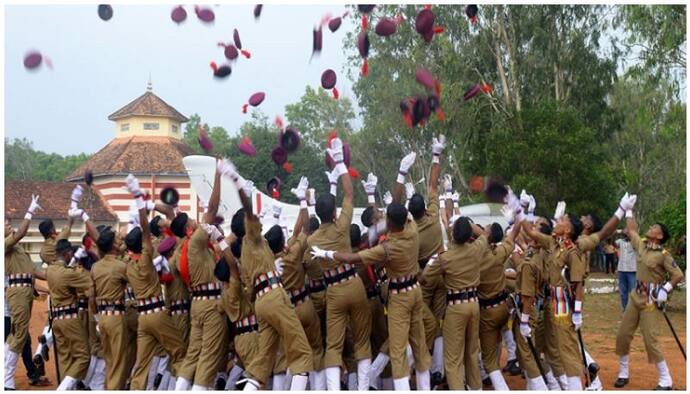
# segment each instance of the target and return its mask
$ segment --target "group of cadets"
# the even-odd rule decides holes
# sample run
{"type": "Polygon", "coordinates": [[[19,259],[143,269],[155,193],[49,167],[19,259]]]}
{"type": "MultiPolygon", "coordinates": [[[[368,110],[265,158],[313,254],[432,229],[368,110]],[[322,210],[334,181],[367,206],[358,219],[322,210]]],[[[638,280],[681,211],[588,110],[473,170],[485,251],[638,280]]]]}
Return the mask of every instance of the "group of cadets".
{"type": "Polygon", "coordinates": [[[28,337],[35,279],[48,280],[51,319],[36,353],[37,364],[45,362],[45,346],[54,345],[61,379],[57,388],[191,390],[221,389],[328,390],[408,389],[426,390],[447,386],[450,390],[481,389],[483,384],[507,391],[504,373],[524,374],[527,390],[602,389],[597,366],[582,343],[583,313],[586,309],[584,286],[590,253],[600,241],[610,236],[625,215],[630,239],[640,259],[636,282],[615,343],[621,365],[615,387],[624,387],[629,381],[630,342],[639,325],[650,364],[655,363],[659,378],[657,389],[670,389],[673,383],[657,339],[659,308],[684,275],[662,246],[670,236],[663,224],[654,224],[641,239],[632,214],[637,196],[625,194],[613,216],[602,226],[594,213],[579,217],[566,212],[565,202],[559,202],[553,219],[534,216],[537,201],[523,190],[518,197],[508,187],[502,212],[510,226],[505,230],[497,223],[482,228],[460,212],[450,176],[440,176],[445,137],[433,138],[430,179],[426,199],[405,179],[417,156],[413,152],[402,158],[394,190],[384,196],[385,210],[376,206],[377,177],[371,173],[362,182],[369,204],[360,217],[365,230],[353,222],[353,182],[343,160],[343,141],[333,138],[326,152],[336,164],[328,175],[331,185],[330,193],[317,196],[304,176],[293,191],[301,208],[291,236],[281,223],[278,205],[268,212],[275,224],[266,230],[251,205],[253,183],[241,177],[230,161],[218,159],[212,193],[200,222],[171,206],[147,200],[133,174],[125,181],[133,199],[130,221],[125,232],[94,226],[80,204],[82,186],[74,187],[67,226],[58,234],[50,220],[38,226],[45,240],[40,256],[48,269],[37,269],[19,242],[25,235],[40,198],[34,195],[23,221],[15,231],[6,219],[5,256],[6,297],[12,324],[5,346],[5,389],[13,389],[18,357],[28,337]],[[229,234],[224,234],[217,218],[222,176],[235,183],[242,206],[231,219],[229,234]],[[67,241],[76,218],[84,221],[86,231],[78,248],[67,241]],[[508,366],[502,370],[499,363],[503,345],[508,349],[508,366]],[[343,193],[339,214],[335,198],[339,182],[343,193]],[[161,213],[148,222],[152,210],[161,213]]]}

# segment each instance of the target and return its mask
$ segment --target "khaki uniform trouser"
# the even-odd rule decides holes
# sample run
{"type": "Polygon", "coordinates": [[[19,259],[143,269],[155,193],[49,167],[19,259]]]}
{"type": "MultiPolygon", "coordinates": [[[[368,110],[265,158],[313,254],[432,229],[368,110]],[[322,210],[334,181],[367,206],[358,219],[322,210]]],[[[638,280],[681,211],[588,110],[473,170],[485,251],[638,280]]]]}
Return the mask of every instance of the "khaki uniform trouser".
{"type": "Polygon", "coordinates": [[[572,323],[571,313],[564,315],[556,315],[552,317],[553,328],[556,334],[557,350],[560,354],[566,376],[571,377],[579,377],[583,372],[583,367],[582,359],[576,332],[572,323]]]}
{"type": "Polygon", "coordinates": [[[126,337],[125,352],[125,356],[126,370],[128,371],[128,375],[133,370],[137,356],[137,342],[138,320],[138,313],[135,302],[131,302],[127,304],[126,309],[125,317],[127,333],[126,337]]]}
{"type": "Polygon", "coordinates": [[[245,333],[240,335],[235,335],[234,340],[235,352],[246,370],[258,358],[259,350],[259,335],[257,330],[249,333],[245,333]]]}
{"type": "Polygon", "coordinates": [[[103,359],[104,357],[103,350],[101,342],[101,336],[96,328],[97,324],[94,317],[95,313],[93,306],[89,305],[88,313],[85,313],[83,317],[84,324],[86,328],[86,332],[88,333],[88,343],[91,356],[97,357],[103,359]]]}
{"type": "Polygon", "coordinates": [[[132,380],[130,385],[132,390],[142,390],[146,389],[149,368],[153,357],[158,354],[157,350],[160,345],[170,357],[171,372],[173,376],[177,376],[177,370],[181,365],[184,360],[186,350],[182,345],[182,340],[177,332],[170,316],[166,310],[155,313],[139,315],[138,321],[137,344],[137,355],[132,380]]]}
{"type": "Polygon", "coordinates": [[[479,337],[482,361],[487,374],[500,369],[499,363],[499,359],[501,351],[502,329],[507,323],[509,319],[509,310],[507,302],[492,308],[480,308],[479,337]]]}
{"type": "Polygon", "coordinates": [[[658,334],[658,328],[663,320],[663,316],[654,303],[645,305],[644,300],[633,290],[629,296],[629,301],[624,313],[622,321],[617,334],[616,343],[616,354],[620,356],[628,355],[630,351],[630,345],[638,325],[642,334],[649,363],[657,363],[664,360],[657,338],[658,334]]]}
{"type": "Polygon", "coordinates": [[[283,288],[278,288],[269,291],[257,299],[255,303],[255,313],[259,326],[259,353],[255,362],[248,366],[247,373],[252,377],[265,385],[273,369],[276,355],[278,350],[284,350],[288,366],[293,375],[302,374],[313,370],[314,363],[312,357],[312,350],[292,304],[283,288]]]}
{"type": "MultiPolygon", "coordinates": [[[[388,335],[387,318],[384,307],[379,298],[380,297],[369,298],[369,304],[372,318],[371,341],[372,355],[384,351],[384,345],[386,354],[388,351],[388,335]]],[[[391,365],[389,362],[380,376],[384,378],[391,378],[391,365]]]]}
{"type": "Polygon", "coordinates": [[[393,379],[406,378],[409,374],[409,368],[406,353],[406,348],[409,340],[415,361],[415,368],[420,371],[428,370],[431,364],[431,357],[426,342],[423,321],[423,314],[424,304],[421,289],[417,287],[409,291],[397,294],[390,293],[388,300],[389,354],[391,359],[393,379]]]}
{"type": "Polygon", "coordinates": [[[479,326],[480,314],[478,302],[447,305],[443,326],[444,354],[444,364],[449,390],[465,390],[465,377],[470,388],[474,390],[481,389],[482,385],[479,369],[479,326]]]}
{"type": "Polygon", "coordinates": [[[309,298],[299,305],[295,307],[295,311],[304,331],[312,351],[313,365],[314,363],[313,370],[318,371],[324,369],[324,353],[323,340],[321,334],[321,323],[311,298],[309,298]]]}
{"type": "Polygon", "coordinates": [[[177,369],[175,376],[182,377],[188,381],[192,381],[194,377],[196,366],[196,364],[186,362],[189,344],[190,325],[190,317],[189,313],[182,313],[184,314],[171,315],[170,318],[174,326],[176,335],[178,335],[182,341],[181,346],[186,350],[184,360],[177,369]]]}
{"type": "Polygon", "coordinates": [[[86,315],[85,313],[76,318],[68,319],[57,319],[53,321],[52,328],[58,354],[61,377],[69,376],[79,380],[83,380],[87,374],[90,361],[90,354],[87,341],[83,341],[86,335],[84,321],[81,317],[86,315]]]}
{"type": "Polygon", "coordinates": [[[365,290],[362,281],[358,276],[347,281],[328,288],[326,296],[327,322],[327,344],[324,363],[324,367],[340,367],[343,363],[342,356],[348,322],[351,327],[354,347],[354,359],[359,360],[371,358],[371,347],[370,343],[371,327],[371,315],[365,290]]]}
{"type": "Polygon", "coordinates": [[[24,346],[29,336],[29,325],[33,300],[33,287],[10,287],[6,289],[7,298],[6,302],[8,303],[11,320],[11,330],[10,334],[7,338],[6,343],[7,348],[14,353],[21,354],[24,346]]]}
{"type": "Polygon", "coordinates": [[[192,300],[190,314],[191,327],[189,337],[189,343],[184,361],[178,371],[178,375],[188,380],[193,380],[194,384],[206,387],[213,387],[220,359],[226,351],[224,344],[225,332],[227,325],[225,321],[225,316],[220,304],[220,300],[208,299],[210,300],[192,300]]]}
{"type": "Polygon", "coordinates": [[[559,349],[555,330],[553,322],[553,311],[550,305],[550,299],[547,299],[542,312],[540,322],[534,335],[536,348],[541,350],[546,356],[548,360],[548,363],[554,375],[559,376],[565,375],[565,370],[559,349]]]}
{"type": "MultiPolygon", "coordinates": [[[[528,378],[536,378],[541,375],[538,366],[532,354],[527,341],[520,333],[520,324],[519,320],[515,320],[512,326],[513,335],[516,342],[518,360],[521,368],[525,370],[528,378]]],[[[534,313],[530,316],[529,325],[532,329],[532,333],[531,340],[534,342],[536,334],[535,328],[536,324],[534,313]]]]}
{"type": "Polygon", "coordinates": [[[125,357],[128,331],[127,332],[125,317],[124,315],[111,315],[99,314],[99,327],[104,358],[106,366],[106,390],[124,390],[126,381],[129,375],[131,370],[127,369],[125,357]]]}
{"type": "MultiPolygon", "coordinates": [[[[441,336],[442,332],[441,327],[441,322],[444,316],[446,307],[446,295],[447,291],[441,275],[438,275],[435,279],[422,286],[422,290],[424,301],[432,313],[437,322],[435,332],[428,333],[427,336],[431,335],[433,338],[441,336]]],[[[425,328],[427,327],[427,323],[425,320],[425,328]]]]}

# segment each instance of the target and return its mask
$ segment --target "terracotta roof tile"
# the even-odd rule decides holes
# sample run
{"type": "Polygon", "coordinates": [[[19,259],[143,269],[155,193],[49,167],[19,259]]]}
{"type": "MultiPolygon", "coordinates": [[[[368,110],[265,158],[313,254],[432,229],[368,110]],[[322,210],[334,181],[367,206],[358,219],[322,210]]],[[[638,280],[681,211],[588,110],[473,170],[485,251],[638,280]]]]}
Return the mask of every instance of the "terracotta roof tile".
{"type": "Polygon", "coordinates": [[[132,173],[136,175],[145,174],[188,175],[182,161],[183,157],[194,154],[193,150],[180,140],[170,137],[150,137],[134,136],[127,138],[116,138],[67,176],[65,180],[72,181],[81,179],[87,169],[91,170],[95,177],[105,175],[125,175],[132,173]]]}
{"type": "MultiPolygon", "coordinates": [[[[6,181],[5,186],[5,216],[15,220],[23,218],[30,203],[32,194],[40,195],[39,204],[43,209],[37,210],[34,215],[34,219],[65,219],[70,205],[71,192],[75,186],[75,183],[59,182],[17,181],[6,181]]],[[[118,221],[116,214],[110,209],[100,193],[90,188],[85,188],[79,207],[84,208],[92,220],[99,221],[109,221],[114,222],[118,221]]]]}
{"type": "Polygon", "coordinates": [[[163,100],[148,90],[147,92],[115,112],[108,117],[109,120],[115,120],[131,116],[155,116],[171,118],[183,122],[187,122],[188,118],[183,115],[163,100]]]}

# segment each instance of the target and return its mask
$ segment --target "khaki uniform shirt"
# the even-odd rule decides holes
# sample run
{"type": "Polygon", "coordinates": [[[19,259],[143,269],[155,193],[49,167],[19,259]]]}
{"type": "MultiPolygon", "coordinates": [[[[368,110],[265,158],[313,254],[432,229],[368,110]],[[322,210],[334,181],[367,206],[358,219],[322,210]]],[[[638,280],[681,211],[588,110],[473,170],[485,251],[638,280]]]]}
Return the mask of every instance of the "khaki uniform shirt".
{"type": "Polygon", "coordinates": [[[152,257],[152,249],[144,244],[142,252],[137,260],[133,259],[127,264],[127,278],[137,299],[142,299],[154,297],[159,297],[163,294],[158,275],[153,264],[152,257]]]}
{"type": "Polygon", "coordinates": [[[208,234],[200,225],[190,237],[188,247],[188,265],[190,280],[190,287],[193,287],[212,282],[216,282],[216,278],[214,272],[216,261],[215,262],[213,251],[208,246],[209,238],[208,234]]]}
{"type": "MultiPolygon", "coordinates": [[[[350,226],[352,222],[353,211],[353,207],[351,202],[344,200],[340,214],[334,222],[326,223],[321,223],[320,227],[307,239],[308,250],[311,250],[312,246],[316,246],[324,250],[346,253],[351,252],[350,237],[350,226]]],[[[311,259],[317,261],[323,271],[333,269],[343,264],[337,261],[325,259],[313,258],[311,259]]]]}
{"type": "Polygon", "coordinates": [[[64,226],[60,233],[59,233],[55,239],[51,237],[45,239],[40,251],[39,255],[41,259],[44,263],[50,264],[56,260],[56,255],[55,248],[57,241],[64,239],[68,239],[71,233],[71,226],[64,226]]]}
{"type": "Polygon", "coordinates": [[[386,239],[375,247],[367,249],[358,253],[363,262],[368,265],[380,263],[386,267],[389,278],[398,278],[411,275],[416,275],[419,271],[418,259],[419,247],[419,235],[416,223],[412,220],[408,220],[403,230],[399,232],[389,232],[386,239]]]}
{"type": "Polygon", "coordinates": [[[179,260],[183,243],[183,240],[178,239],[174,252],[170,260],[168,261],[173,278],[171,282],[165,284],[166,302],[177,301],[189,301],[189,290],[181,278],[179,270],[179,260]]]}
{"type": "Polygon", "coordinates": [[[427,260],[433,255],[440,251],[443,245],[442,226],[439,217],[439,202],[438,191],[434,192],[430,192],[428,206],[425,215],[416,221],[419,234],[419,260],[427,260]]]}
{"type": "Polygon", "coordinates": [[[539,262],[534,259],[532,254],[531,256],[529,252],[521,258],[521,261],[517,268],[516,287],[516,293],[520,295],[535,298],[541,294],[540,284],[542,283],[542,272],[539,266],[539,262]]]}
{"type": "Polygon", "coordinates": [[[305,270],[303,264],[307,243],[307,234],[301,233],[290,238],[286,252],[283,254],[282,259],[284,264],[283,273],[281,279],[285,288],[290,289],[301,289],[305,284],[305,270]]]}
{"type": "MultiPolygon", "coordinates": [[[[539,233],[535,241],[546,251],[548,261],[546,274],[549,285],[553,287],[568,287],[572,283],[582,282],[585,279],[587,263],[585,260],[584,252],[579,248],[577,244],[567,240],[562,240],[558,241],[552,236],[539,233]],[[567,268],[570,283],[564,280],[562,273],[563,268],[567,268]]],[[[595,234],[592,238],[596,238],[595,234]]]]}
{"type": "Polygon", "coordinates": [[[675,262],[671,255],[659,245],[654,245],[640,238],[639,234],[635,232],[631,232],[629,237],[632,245],[638,254],[638,263],[636,279],[641,282],[662,284],[665,280],[665,274],[668,273],[672,279],[683,278],[683,273],[675,262]]]}
{"type": "Polygon", "coordinates": [[[12,235],[7,235],[5,239],[5,275],[13,275],[26,273],[33,274],[35,271],[35,267],[29,255],[18,242],[13,245],[9,245],[12,240],[12,235]]]}
{"type": "Polygon", "coordinates": [[[250,300],[251,295],[249,291],[246,291],[241,281],[237,278],[231,276],[228,285],[222,292],[222,306],[228,317],[233,323],[254,313],[253,310],[253,306],[250,300]]]}
{"type": "Polygon", "coordinates": [[[58,260],[53,260],[53,264],[49,265],[46,271],[48,285],[49,287],[52,306],[56,308],[78,303],[78,294],[83,294],[93,286],[93,282],[88,271],[74,267],[67,267],[64,261],[58,260]]]}
{"type": "Polygon", "coordinates": [[[261,224],[257,217],[251,218],[245,214],[245,235],[242,240],[241,269],[242,282],[246,284],[249,288],[253,288],[254,284],[254,280],[258,275],[273,271],[275,270],[275,257],[267,242],[261,233],[261,224]]]}
{"type": "Polygon", "coordinates": [[[469,288],[479,287],[480,281],[480,270],[481,258],[489,244],[486,236],[482,235],[472,243],[458,244],[453,241],[449,244],[449,249],[439,255],[437,260],[432,265],[429,269],[428,274],[433,276],[439,272],[443,272],[444,282],[448,290],[459,291],[469,288]]]}
{"type": "Polygon", "coordinates": [[[505,241],[494,245],[487,245],[483,252],[480,267],[480,283],[478,287],[479,299],[490,299],[495,297],[505,290],[506,285],[505,272],[505,263],[513,250],[514,246],[514,242],[506,239],[505,241]]]}
{"type": "Polygon", "coordinates": [[[98,263],[93,265],[91,271],[91,275],[95,283],[96,291],[96,301],[103,301],[111,303],[116,301],[124,304],[124,292],[127,285],[127,264],[120,259],[110,254],[108,254],[98,261],[98,263]]]}
{"type": "Polygon", "coordinates": [[[595,250],[600,241],[599,235],[595,233],[588,235],[581,235],[578,239],[576,243],[579,249],[584,253],[584,257],[586,265],[586,272],[585,277],[589,276],[590,268],[590,264],[591,252],[595,250]]]}

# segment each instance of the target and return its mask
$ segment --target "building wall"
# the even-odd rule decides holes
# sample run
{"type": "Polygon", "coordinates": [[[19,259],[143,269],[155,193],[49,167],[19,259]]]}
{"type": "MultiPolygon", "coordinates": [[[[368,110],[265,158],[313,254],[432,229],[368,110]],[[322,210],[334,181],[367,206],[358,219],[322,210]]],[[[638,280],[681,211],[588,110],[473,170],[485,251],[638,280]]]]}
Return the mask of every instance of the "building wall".
{"type": "MultiPolygon", "coordinates": [[[[42,263],[39,254],[44,241],[43,237],[40,233],[38,227],[42,219],[32,220],[26,236],[20,241],[20,245],[28,252],[31,258],[34,263],[42,263]]],[[[81,219],[76,219],[72,227],[71,235],[69,239],[74,245],[81,245],[82,236],[87,232],[85,226],[81,219]]],[[[67,223],[67,219],[53,219],[56,230],[58,234],[67,223]]],[[[94,226],[105,225],[112,226],[117,229],[117,223],[105,221],[93,221],[94,226]]],[[[13,219],[11,221],[13,229],[17,229],[22,221],[22,219],[13,219]]]]}
{"type": "Polygon", "coordinates": [[[119,119],[115,121],[115,138],[126,138],[134,136],[167,137],[172,137],[178,139],[182,139],[183,131],[180,122],[169,118],[159,117],[132,116],[124,119],[119,119]],[[155,125],[159,126],[156,130],[155,125]]]}
{"type": "MultiPolygon", "coordinates": [[[[158,175],[146,176],[138,175],[139,183],[144,193],[151,193],[155,201],[159,201],[159,194],[162,189],[167,186],[172,186],[176,188],[180,195],[180,200],[178,204],[178,208],[192,217],[198,217],[200,210],[198,204],[198,196],[191,186],[191,182],[187,176],[166,176],[158,175]]],[[[132,201],[132,196],[126,189],[126,176],[109,176],[107,177],[99,177],[94,180],[93,187],[97,189],[117,215],[121,223],[127,223],[129,220],[129,207],[132,201]]]]}

